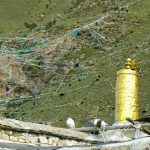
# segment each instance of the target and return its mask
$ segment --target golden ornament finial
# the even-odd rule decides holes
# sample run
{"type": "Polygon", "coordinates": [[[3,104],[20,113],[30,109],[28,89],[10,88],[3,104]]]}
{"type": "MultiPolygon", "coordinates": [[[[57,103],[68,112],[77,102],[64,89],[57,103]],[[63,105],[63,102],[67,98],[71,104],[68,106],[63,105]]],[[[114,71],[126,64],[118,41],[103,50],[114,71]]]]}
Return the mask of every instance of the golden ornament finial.
{"type": "Polygon", "coordinates": [[[131,61],[131,58],[127,58],[126,61],[125,66],[126,64],[126,69],[132,69],[130,67],[132,59],[131,61]]]}
{"type": "Polygon", "coordinates": [[[127,58],[126,61],[125,66],[126,64],[126,69],[130,69],[135,70],[137,68],[137,64],[138,64],[136,59],[131,60],[133,59],[129,58],[127,58]]]}
{"type": "Polygon", "coordinates": [[[133,70],[135,70],[137,67],[138,63],[136,59],[132,59],[134,60],[131,60],[130,68],[133,70]]]}

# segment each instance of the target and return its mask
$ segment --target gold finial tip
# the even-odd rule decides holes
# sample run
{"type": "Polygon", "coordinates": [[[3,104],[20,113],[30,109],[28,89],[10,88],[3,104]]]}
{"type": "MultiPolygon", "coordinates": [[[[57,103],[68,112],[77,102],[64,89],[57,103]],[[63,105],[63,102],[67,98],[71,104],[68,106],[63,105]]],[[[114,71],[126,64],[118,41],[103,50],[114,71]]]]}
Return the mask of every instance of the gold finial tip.
{"type": "Polygon", "coordinates": [[[126,69],[130,69],[130,65],[132,60],[130,59],[132,58],[127,58],[126,61],[125,66],[126,64],[126,69]]]}
{"type": "Polygon", "coordinates": [[[131,62],[131,58],[127,58],[126,61],[127,62],[131,62]]]}
{"type": "Polygon", "coordinates": [[[137,60],[133,59],[133,61],[131,58],[127,58],[126,61],[125,66],[126,64],[126,69],[130,69],[135,70],[137,67],[137,60]]]}

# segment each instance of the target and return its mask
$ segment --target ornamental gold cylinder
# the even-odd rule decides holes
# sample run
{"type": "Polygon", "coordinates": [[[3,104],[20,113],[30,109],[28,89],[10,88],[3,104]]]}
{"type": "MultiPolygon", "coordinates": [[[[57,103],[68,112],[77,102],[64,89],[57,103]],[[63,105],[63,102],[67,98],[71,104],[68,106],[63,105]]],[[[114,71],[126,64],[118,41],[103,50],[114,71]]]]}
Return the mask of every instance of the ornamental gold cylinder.
{"type": "Polygon", "coordinates": [[[127,117],[132,119],[135,120],[139,118],[139,110],[138,93],[138,74],[136,70],[132,70],[131,68],[125,68],[127,69],[122,69],[117,72],[117,78],[116,87],[115,100],[116,104],[115,109],[115,122],[125,122],[127,117]]]}

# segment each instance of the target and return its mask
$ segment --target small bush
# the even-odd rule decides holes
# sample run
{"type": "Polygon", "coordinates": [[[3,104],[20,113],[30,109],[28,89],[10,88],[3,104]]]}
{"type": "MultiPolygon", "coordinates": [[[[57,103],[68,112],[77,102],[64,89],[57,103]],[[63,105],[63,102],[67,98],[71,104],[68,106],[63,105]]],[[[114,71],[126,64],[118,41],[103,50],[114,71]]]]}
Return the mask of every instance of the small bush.
{"type": "Polygon", "coordinates": [[[3,43],[3,41],[0,41],[0,49],[3,43]]]}
{"type": "Polygon", "coordinates": [[[49,4],[46,4],[45,7],[47,10],[49,6],[49,4]]]}
{"type": "Polygon", "coordinates": [[[49,21],[46,25],[45,29],[48,29],[52,27],[56,22],[56,20],[52,20],[54,21],[49,21]]]}
{"type": "Polygon", "coordinates": [[[76,5],[79,5],[81,3],[85,1],[86,0],[76,0],[76,5]]]}
{"type": "Polygon", "coordinates": [[[35,23],[29,23],[25,22],[24,24],[26,28],[30,29],[31,30],[37,27],[37,24],[35,23]]]}

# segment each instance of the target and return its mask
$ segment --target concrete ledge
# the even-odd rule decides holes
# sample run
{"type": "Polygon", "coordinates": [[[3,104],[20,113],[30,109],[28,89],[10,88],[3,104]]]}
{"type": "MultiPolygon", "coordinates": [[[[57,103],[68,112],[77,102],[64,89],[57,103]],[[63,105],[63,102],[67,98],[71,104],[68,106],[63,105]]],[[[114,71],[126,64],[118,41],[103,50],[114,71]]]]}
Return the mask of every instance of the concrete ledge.
{"type": "Polygon", "coordinates": [[[1,118],[0,121],[0,129],[10,130],[15,131],[29,133],[41,134],[45,134],[59,137],[71,139],[82,141],[98,141],[98,140],[95,136],[88,134],[77,131],[74,131],[69,129],[53,127],[48,125],[37,124],[33,123],[20,121],[12,119],[1,118]]]}
{"type": "Polygon", "coordinates": [[[87,146],[80,146],[68,147],[58,149],[60,150],[150,150],[150,137],[144,137],[146,138],[142,138],[129,141],[125,142],[112,143],[108,144],[109,143],[104,144],[100,144],[87,146]]]}
{"type": "Polygon", "coordinates": [[[56,146],[60,147],[76,145],[89,145],[91,144],[99,141],[98,137],[95,136],[95,135],[83,133],[83,132],[74,131],[69,129],[62,128],[58,128],[47,125],[44,125],[26,122],[16,120],[12,119],[1,118],[0,121],[0,139],[9,141],[23,143],[27,143],[36,144],[41,146],[45,145],[46,146],[56,146]]]}

